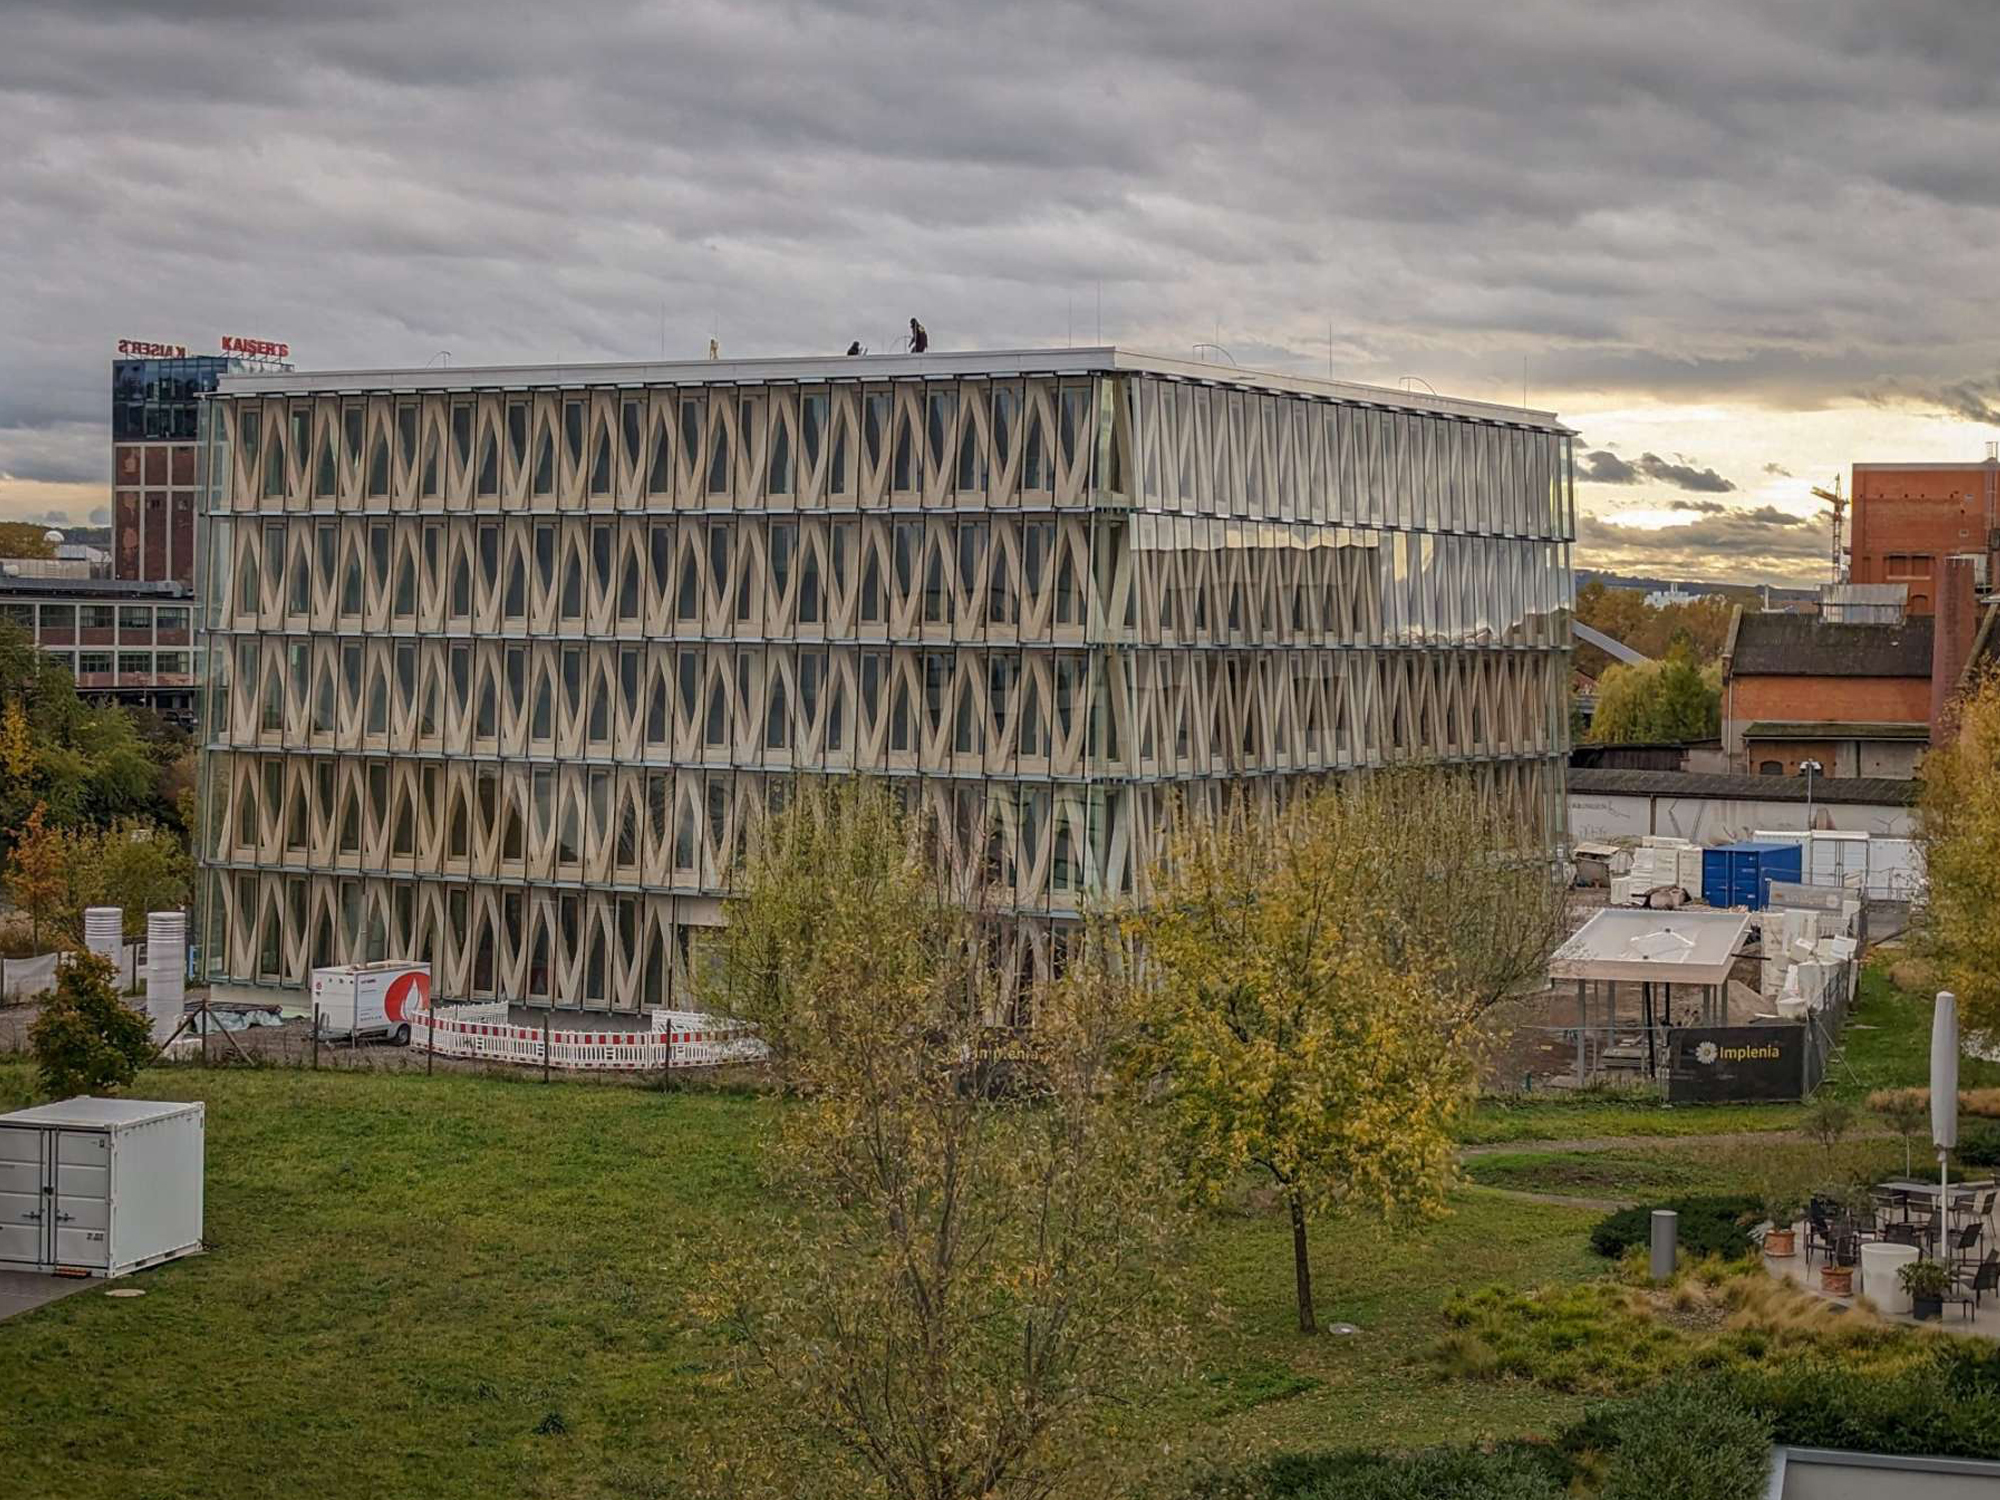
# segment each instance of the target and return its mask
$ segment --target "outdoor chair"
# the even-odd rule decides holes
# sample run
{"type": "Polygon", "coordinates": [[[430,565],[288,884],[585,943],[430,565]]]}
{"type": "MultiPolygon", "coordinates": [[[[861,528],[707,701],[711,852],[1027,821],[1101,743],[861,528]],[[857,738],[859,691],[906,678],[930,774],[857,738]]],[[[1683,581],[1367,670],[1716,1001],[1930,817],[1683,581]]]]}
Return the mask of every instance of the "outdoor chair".
{"type": "Polygon", "coordinates": [[[1832,1223],[1828,1215],[1827,1206],[1823,1200],[1815,1198],[1808,1203],[1806,1221],[1806,1235],[1804,1251],[1807,1266],[1810,1267],[1815,1248],[1822,1251],[1831,1262],[1836,1248],[1836,1239],[1832,1223]]]}
{"type": "Polygon", "coordinates": [[[1951,1258],[1955,1269],[1978,1263],[1977,1249],[1983,1234],[1983,1224],[1975,1220],[1960,1227],[1953,1239],[1951,1250],[1951,1258]]]}
{"type": "Polygon", "coordinates": [[[1990,1251],[1970,1276],[1956,1274],[1942,1301],[1966,1303],[1968,1321],[1976,1314],[1982,1295],[1988,1292],[2000,1292],[2000,1251],[1990,1251]]]}
{"type": "Polygon", "coordinates": [[[1905,1245],[1923,1250],[1925,1242],[1924,1234],[1921,1226],[1905,1221],[1888,1223],[1883,1232],[1883,1238],[1890,1243],[1905,1245]]]}
{"type": "Polygon", "coordinates": [[[1885,1228],[1892,1221],[1907,1223],[1909,1219],[1909,1193],[1901,1190],[1881,1190],[1872,1195],[1878,1218],[1885,1228]]]}

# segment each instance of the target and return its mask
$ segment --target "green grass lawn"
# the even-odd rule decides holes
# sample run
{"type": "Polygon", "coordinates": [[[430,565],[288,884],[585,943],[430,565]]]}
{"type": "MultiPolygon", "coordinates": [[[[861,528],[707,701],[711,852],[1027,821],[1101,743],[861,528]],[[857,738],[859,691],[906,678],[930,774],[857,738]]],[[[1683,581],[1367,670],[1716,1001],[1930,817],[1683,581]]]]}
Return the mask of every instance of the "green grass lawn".
{"type": "MultiPolygon", "coordinates": [[[[759,1232],[754,1143],[779,1106],[747,1096],[412,1073],[167,1070],[142,1076],[134,1095],[208,1101],[207,1253],[128,1279],[147,1296],[113,1300],[96,1287],[0,1325],[0,1494],[131,1500],[186,1496],[669,1496],[686,1492],[686,1475],[785,1419],[724,1378],[718,1344],[688,1316],[687,1301],[720,1247],[759,1232]]],[[[1455,1289],[1570,1280],[1601,1271],[1584,1244],[1593,1213],[1520,1202],[1473,1189],[1456,1195],[1450,1217],[1406,1233],[1357,1219],[1314,1229],[1321,1319],[1359,1324],[1357,1336],[1302,1339],[1293,1329],[1288,1225],[1250,1212],[1208,1219],[1195,1246],[1197,1284],[1215,1291],[1218,1316],[1196,1324],[1193,1372],[1172,1375],[1103,1425],[1108,1459],[1136,1477],[1197,1455],[1442,1441],[1549,1429],[1574,1416],[1575,1401],[1543,1390],[1440,1381],[1427,1355],[1442,1329],[1439,1307],[1455,1289]]],[[[20,1065],[0,1065],[0,1105],[26,1101],[30,1075],[20,1065]]]]}

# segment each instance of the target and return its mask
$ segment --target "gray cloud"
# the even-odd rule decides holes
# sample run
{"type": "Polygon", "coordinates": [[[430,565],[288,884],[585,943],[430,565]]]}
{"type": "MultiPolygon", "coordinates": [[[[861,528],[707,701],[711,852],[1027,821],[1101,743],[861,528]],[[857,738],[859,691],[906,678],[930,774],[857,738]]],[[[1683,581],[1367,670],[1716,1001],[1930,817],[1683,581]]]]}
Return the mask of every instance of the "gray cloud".
{"type": "Polygon", "coordinates": [[[1970,379],[1945,385],[1936,392],[1936,402],[1946,412],[1978,423],[2000,425],[2000,393],[2000,377],[1991,380],[1970,379]]]}
{"type": "Polygon", "coordinates": [[[1704,493],[1728,493],[1738,487],[1711,468],[1699,468],[1684,455],[1676,455],[1678,461],[1670,461],[1650,451],[1643,453],[1637,461],[1627,461],[1606,450],[1596,450],[1580,455],[1576,475],[1579,482],[1626,485],[1652,480],[1685,490],[1704,493]]]}
{"type": "Polygon", "coordinates": [[[1685,524],[1652,529],[1618,524],[1593,515],[1579,514],[1576,565],[1626,571],[1667,571],[1692,576],[1794,584],[1825,580],[1829,540],[1824,520],[1800,516],[1767,505],[1749,509],[1732,509],[1685,524]]]}
{"type": "Polygon", "coordinates": [[[1765,475],[1786,478],[1793,477],[1791,471],[1779,463],[1773,462],[1767,462],[1762,466],[1762,471],[1765,475]]]}
{"type": "Polygon", "coordinates": [[[1722,502],[1710,500],[1692,500],[1677,498],[1667,502],[1666,509],[1671,511],[1707,514],[1726,514],[1731,508],[1722,502]]]}
{"type": "Polygon", "coordinates": [[[1704,493],[1732,493],[1738,486],[1721,476],[1712,468],[1698,468],[1679,454],[1679,462],[1671,462],[1649,452],[1643,455],[1639,467],[1647,477],[1690,491],[1704,493]]]}
{"type": "Polygon", "coordinates": [[[1597,450],[1580,455],[1576,462],[1576,479],[1580,482],[1611,484],[1634,484],[1640,481],[1641,475],[1635,466],[1607,450],[1597,450]]]}
{"type": "MultiPolygon", "coordinates": [[[[1962,412],[2000,408],[1989,338],[2000,304],[1989,257],[2000,175],[1992,16],[1961,1],[1695,0],[1669,13],[1565,1],[1351,0],[1333,27],[1309,0],[1220,8],[1195,0],[1085,0],[1060,10],[898,0],[488,1],[472,25],[461,7],[214,0],[0,0],[0,189],[9,334],[0,344],[0,471],[32,480],[103,479],[109,348],[121,334],[211,348],[224,331],[285,339],[314,367],[417,363],[448,347],[459,364],[701,353],[713,331],[731,355],[888,346],[910,313],[924,316],[939,349],[1095,340],[1105,339],[1178,353],[1207,337],[1284,369],[1324,370],[1331,336],[1339,374],[1386,383],[1416,373],[1443,390],[1507,401],[1535,391],[1815,407],[1871,391],[1884,401],[1962,412]],[[1868,235],[1824,234],[1830,215],[1878,226],[1868,235]]],[[[1688,461],[1659,459],[1648,479],[1696,493],[1728,493],[1731,482],[1688,461]]]]}

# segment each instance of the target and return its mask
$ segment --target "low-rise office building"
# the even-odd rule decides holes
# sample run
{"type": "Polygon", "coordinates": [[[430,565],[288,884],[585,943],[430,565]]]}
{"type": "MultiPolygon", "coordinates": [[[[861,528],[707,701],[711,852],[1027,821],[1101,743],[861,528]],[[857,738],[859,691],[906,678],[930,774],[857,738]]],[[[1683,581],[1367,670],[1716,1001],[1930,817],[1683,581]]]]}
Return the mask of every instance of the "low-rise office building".
{"type": "Polygon", "coordinates": [[[315,965],[393,956],[429,959],[439,995],[618,1011],[686,1002],[694,934],[718,921],[732,859],[754,817],[798,777],[874,773],[932,812],[960,870],[978,870],[1014,933],[1013,962],[1024,987],[1046,975],[1088,901],[1136,894],[1182,801],[1255,815],[1327,776],[1419,757],[1463,766],[1535,840],[1563,838],[1573,501],[1569,433],[1549,413],[1091,349],[1015,353],[231,376],[205,405],[205,552],[200,565],[207,653],[200,935],[207,974],[220,985],[299,985],[315,965]]]}
{"type": "Polygon", "coordinates": [[[149,708],[192,725],[195,700],[193,596],[181,583],[85,578],[0,577],[0,620],[15,625],[71,673],[79,692],[149,708]]]}

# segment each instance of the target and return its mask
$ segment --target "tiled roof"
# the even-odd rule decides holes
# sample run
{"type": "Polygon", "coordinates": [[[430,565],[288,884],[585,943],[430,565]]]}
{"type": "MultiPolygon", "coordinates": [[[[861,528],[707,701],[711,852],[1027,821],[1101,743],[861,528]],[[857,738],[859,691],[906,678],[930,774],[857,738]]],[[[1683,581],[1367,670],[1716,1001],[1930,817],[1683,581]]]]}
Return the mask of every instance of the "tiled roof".
{"type": "Polygon", "coordinates": [[[1909,618],[1895,624],[1834,624],[1817,615],[1744,612],[1736,623],[1730,672],[1737,677],[1756,675],[1854,677],[1930,677],[1934,620],[1927,616],[1909,618]]]}
{"type": "MultiPolygon", "coordinates": [[[[1807,789],[1804,777],[1696,773],[1595,768],[1570,768],[1566,774],[1570,793],[1714,798],[1740,800],[1806,802],[1807,789]]],[[[1814,803],[1893,806],[1913,806],[1917,795],[1916,782],[1889,778],[1813,778],[1812,795],[1814,803]]]]}

